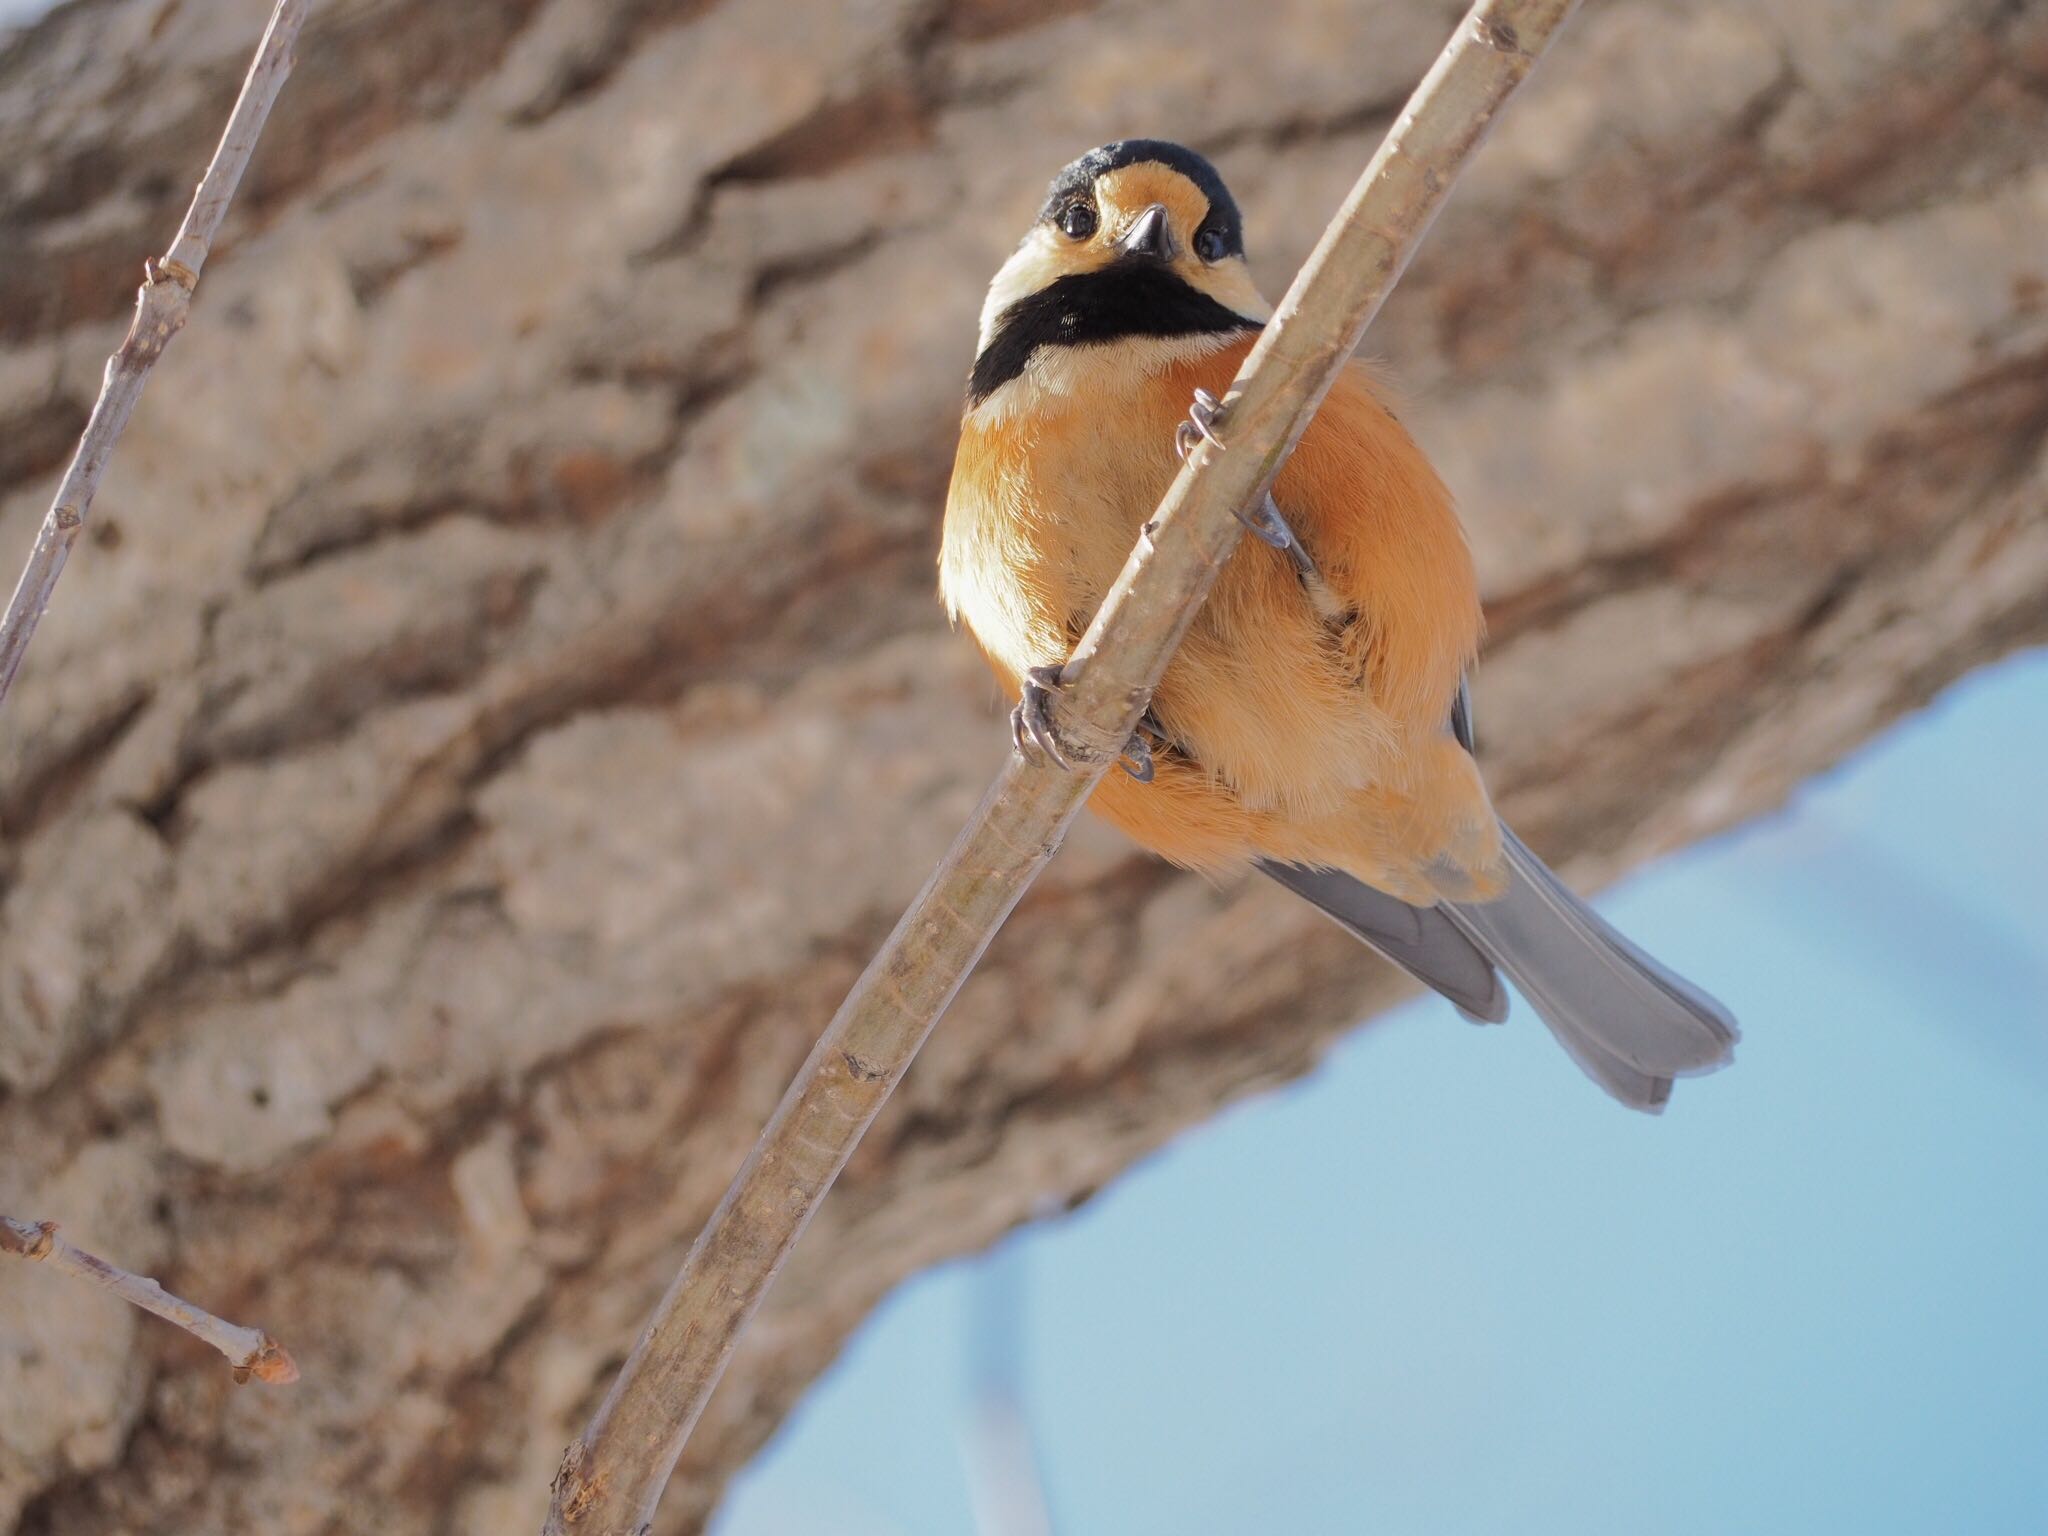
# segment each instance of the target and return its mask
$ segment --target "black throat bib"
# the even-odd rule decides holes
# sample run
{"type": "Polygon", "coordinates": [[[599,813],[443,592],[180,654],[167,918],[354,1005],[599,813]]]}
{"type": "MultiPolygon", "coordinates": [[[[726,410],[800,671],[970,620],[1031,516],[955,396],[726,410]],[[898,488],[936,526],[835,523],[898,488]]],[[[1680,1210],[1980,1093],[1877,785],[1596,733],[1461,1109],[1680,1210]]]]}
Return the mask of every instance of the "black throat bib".
{"type": "Polygon", "coordinates": [[[1094,272],[1066,276],[1009,306],[999,317],[993,338],[975,362],[968,387],[969,407],[979,406],[1005,384],[1021,375],[1038,347],[1099,345],[1130,337],[1158,338],[1232,334],[1260,329],[1260,325],[1189,285],[1165,267],[1151,260],[1123,260],[1094,272]]]}

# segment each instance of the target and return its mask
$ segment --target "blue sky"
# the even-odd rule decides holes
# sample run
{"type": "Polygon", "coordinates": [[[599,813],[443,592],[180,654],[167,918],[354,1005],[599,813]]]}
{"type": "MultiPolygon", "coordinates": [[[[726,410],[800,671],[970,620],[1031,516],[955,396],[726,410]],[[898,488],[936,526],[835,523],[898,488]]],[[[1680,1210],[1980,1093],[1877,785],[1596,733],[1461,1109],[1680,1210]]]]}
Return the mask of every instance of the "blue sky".
{"type": "Polygon", "coordinates": [[[975,1532],[968,1440],[978,1380],[1006,1382],[1030,1427],[1057,1536],[1250,1532],[1682,1536],[1722,1532],[2003,1533],[2048,1528],[2048,818],[2037,765],[2048,760],[2048,652],[1972,677],[1765,821],[1646,870],[1601,901],[1627,932],[1725,997],[1746,1028],[1735,1069],[1680,1088],[1662,1121],[1622,1113],[1581,1078],[1524,1007],[1506,1029],[1474,1029],[1428,999],[1351,1038],[1307,1081],[1227,1113],[1134,1170],[1083,1210],[899,1288],[734,1488],[716,1536],[958,1536],[975,1532]]]}

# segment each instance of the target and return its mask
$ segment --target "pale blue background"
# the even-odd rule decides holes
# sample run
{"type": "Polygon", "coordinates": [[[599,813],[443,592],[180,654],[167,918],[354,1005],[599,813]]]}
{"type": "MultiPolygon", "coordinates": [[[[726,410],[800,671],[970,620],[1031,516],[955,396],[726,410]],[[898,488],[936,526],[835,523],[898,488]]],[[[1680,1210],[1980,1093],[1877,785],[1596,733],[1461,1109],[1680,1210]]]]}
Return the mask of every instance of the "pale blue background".
{"type": "Polygon", "coordinates": [[[913,1280],[881,1309],[732,1493],[718,1536],[958,1536],[975,1531],[962,1435],[992,1315],[1039,1452],[1058,1536],[1361,1533],[1677,1536],[1699,1533],[2016,1533],[2048,1531],[2048,741],[2048,655],[2036,653],[1969,680],[1766,821],[1646,871],[1602,901],[1627,931],[1722,994],[1746,1025],[1736,1069],[1680,1089],[1662,1121],[1621,1113],[1585,1082],[1524,1009],[1504,1030],[1473,1029],[1437,1001],[1419,1002],[1345,1043],[1309,1081],[1224,1115],[1136,1170],[1075,1216],[1022,1233],[990,1257],[913,1280]]]}

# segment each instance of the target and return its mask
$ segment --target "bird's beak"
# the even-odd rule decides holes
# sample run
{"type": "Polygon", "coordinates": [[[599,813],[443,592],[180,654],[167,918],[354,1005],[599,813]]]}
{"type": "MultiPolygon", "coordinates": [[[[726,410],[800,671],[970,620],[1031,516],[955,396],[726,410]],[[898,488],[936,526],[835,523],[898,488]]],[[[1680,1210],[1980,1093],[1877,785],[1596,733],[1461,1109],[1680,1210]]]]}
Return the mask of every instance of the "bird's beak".
{"type": "Polygon", "coordinates": [[[1154,203],[1140,213],[1119,243],[1125,256],[1164,262],[1170,260],[1173,254],[1173,242],[1167,211],[1163,204],[1154,203]]]}

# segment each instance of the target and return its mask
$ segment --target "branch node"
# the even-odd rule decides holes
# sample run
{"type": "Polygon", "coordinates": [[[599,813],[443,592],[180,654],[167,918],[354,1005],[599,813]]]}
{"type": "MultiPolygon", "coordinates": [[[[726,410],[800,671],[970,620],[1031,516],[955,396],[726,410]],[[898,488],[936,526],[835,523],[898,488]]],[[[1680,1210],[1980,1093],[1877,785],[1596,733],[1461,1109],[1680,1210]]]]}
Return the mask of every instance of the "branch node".
{"type": "Polygon", "coordinates": [[[196,289],[199,274],[172,255],[145,259],[145,279],[151,286],[166,278],[189,294],[196,289]]]}
{"type": "Polygon", "coordinates": [[[872,1082],[880,1079],[886,1075],[886,1069],[865,1059],[851,1051],[842,1051],[841,1056],[848,1070],[855,1079],[864,1082],[872,1082]]]}
{"type": "Polygon", "coordinates": [[[1063,701],[1055,700],[1051,706],[1051,723],[1061,748],[1076,765],[1093,767],[1112,763],[1121,755],[1126,737],[1104,729],[1098,723],[1063,701]]]}
{"type": "Polygon", "coordinates": [[[1512,24],[1482,14],[1474,16],[1474,29],[1477,36],[1488,46],[1498,51],[1522,57],[1529,56],[1521,44],[1517,29],[1512,24]]]}
{"type": "Polygon", "coordinates": [[[257,1349],[246,1361],[233,1365],[232,1372],[237,1384],[244,1383],[252,1377],[267,1384],[286,1385],[298,1381],[300,1373],[293,1357],[274,1337],[265,1332],[257,1349]]]}

